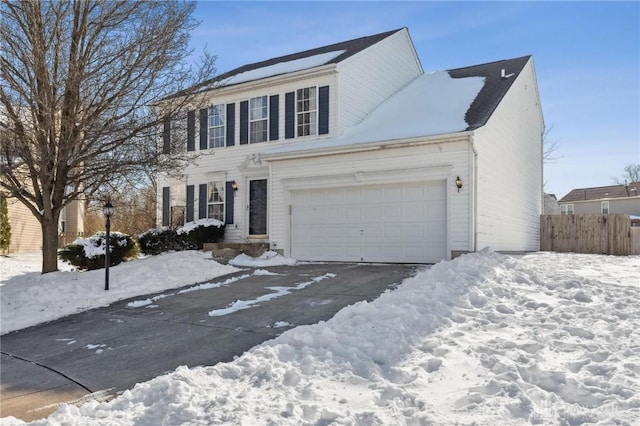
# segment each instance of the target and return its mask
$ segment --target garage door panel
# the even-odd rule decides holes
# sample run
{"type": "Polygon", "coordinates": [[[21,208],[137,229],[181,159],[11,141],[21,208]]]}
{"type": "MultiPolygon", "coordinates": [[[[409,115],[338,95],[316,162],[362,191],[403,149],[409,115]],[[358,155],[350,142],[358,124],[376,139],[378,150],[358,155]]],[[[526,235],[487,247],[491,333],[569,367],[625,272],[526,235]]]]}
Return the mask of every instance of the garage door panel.
{"type": "Polygon", "coordinates": [[[446,191],[444,181],[429,182],[293,191],[291,195],[292,217],[291,253],[294,258],[305,260],[425,263],[439,261],[445,257],[446,243],[446,191]]]}

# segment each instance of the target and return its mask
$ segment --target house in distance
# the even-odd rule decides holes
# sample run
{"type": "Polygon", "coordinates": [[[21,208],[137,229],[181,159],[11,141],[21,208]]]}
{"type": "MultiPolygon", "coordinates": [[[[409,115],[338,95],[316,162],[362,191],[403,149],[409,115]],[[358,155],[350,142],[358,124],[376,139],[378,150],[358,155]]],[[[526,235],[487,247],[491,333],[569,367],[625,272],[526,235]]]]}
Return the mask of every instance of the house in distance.
{"type": "MultiPolygon", "coordinates": [[[[260,242],[297,260],[419,263],[432,263],[489,246],[496,251],[518,252],[539,250],[539,219],[543,202],[542,151],[543,118],[532,56],[528,56],[425,74],[406,27],[243,66],[202,84],[206,105],[185,114],[184,150],[202,153],[196,164],[186,167],[180,180],[161,175],[158,180],[158,226],[177,226],[183,221],[212,218],[224,221],[226,242],[260,242]]],[[[164,131],[165,147],[173,133],[164,131]]]]}

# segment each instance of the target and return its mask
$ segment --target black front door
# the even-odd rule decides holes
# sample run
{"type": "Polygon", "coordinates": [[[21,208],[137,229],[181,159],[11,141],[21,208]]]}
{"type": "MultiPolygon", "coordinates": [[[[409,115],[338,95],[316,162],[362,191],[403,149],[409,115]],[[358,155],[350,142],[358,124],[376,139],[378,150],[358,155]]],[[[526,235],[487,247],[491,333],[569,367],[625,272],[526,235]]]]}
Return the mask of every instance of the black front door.
{"type": "Polygon", "coordinates": [[[253,180],[249,181],[249,235],[267,235],[267,179],[262,179],[258,180],[253,180]]]}

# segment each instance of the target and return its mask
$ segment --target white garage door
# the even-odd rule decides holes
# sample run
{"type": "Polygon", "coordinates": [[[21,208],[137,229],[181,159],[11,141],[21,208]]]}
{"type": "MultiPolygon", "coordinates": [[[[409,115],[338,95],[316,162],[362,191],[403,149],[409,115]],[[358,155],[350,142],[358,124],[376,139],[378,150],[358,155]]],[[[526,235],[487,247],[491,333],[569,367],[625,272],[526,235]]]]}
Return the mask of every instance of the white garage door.
{"type": "Polygon", "coordinates": [[[446,258],[446,196],[445,181],[425,182],[291,191],[291,235],[292,257],[301,260],[413,263],[433,263],[446,258]]]}

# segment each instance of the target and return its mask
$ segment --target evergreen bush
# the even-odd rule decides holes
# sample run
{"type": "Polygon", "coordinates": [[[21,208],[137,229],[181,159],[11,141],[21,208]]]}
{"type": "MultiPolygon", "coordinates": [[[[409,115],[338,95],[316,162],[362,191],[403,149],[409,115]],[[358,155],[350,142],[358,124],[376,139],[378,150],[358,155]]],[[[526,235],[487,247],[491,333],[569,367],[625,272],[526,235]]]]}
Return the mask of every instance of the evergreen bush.
{"type": "Polygon", "coordinates": [[[175,230],[165,228],[161,229],[151,229],[139,235],[138,240],[141,252],[146,255],[155,255],[169,251],[178,251],[183,250],[184,243],[175,230]]]}
{"type": "Polygon", "coordinates": [[[155,255],[169,251],[198,250],[203,248],[204,243],[216,243],[224,240],[225,227],[223,223],[219,221],[211,219],[202,219],[197,221],[188,223],[174,231],[168,228],[152,229],[138,236],[138,243],[143,254],[148,255],[155,255]]]}
{"type": "MultiPolygon", "coordinates": [[[[81,270],[93,270],[103,268],[105,264],[106,233],[99,232],[88,238],[79,238],[59,251],[59,258],[68,262],[81,270]]],[[[136,257],[138,253],[138,248],[134,240],[128,235],[118,232],[114,232],[110,234],[110,266],[114,266],[119,264],[124,260],[136,257]]]]}

